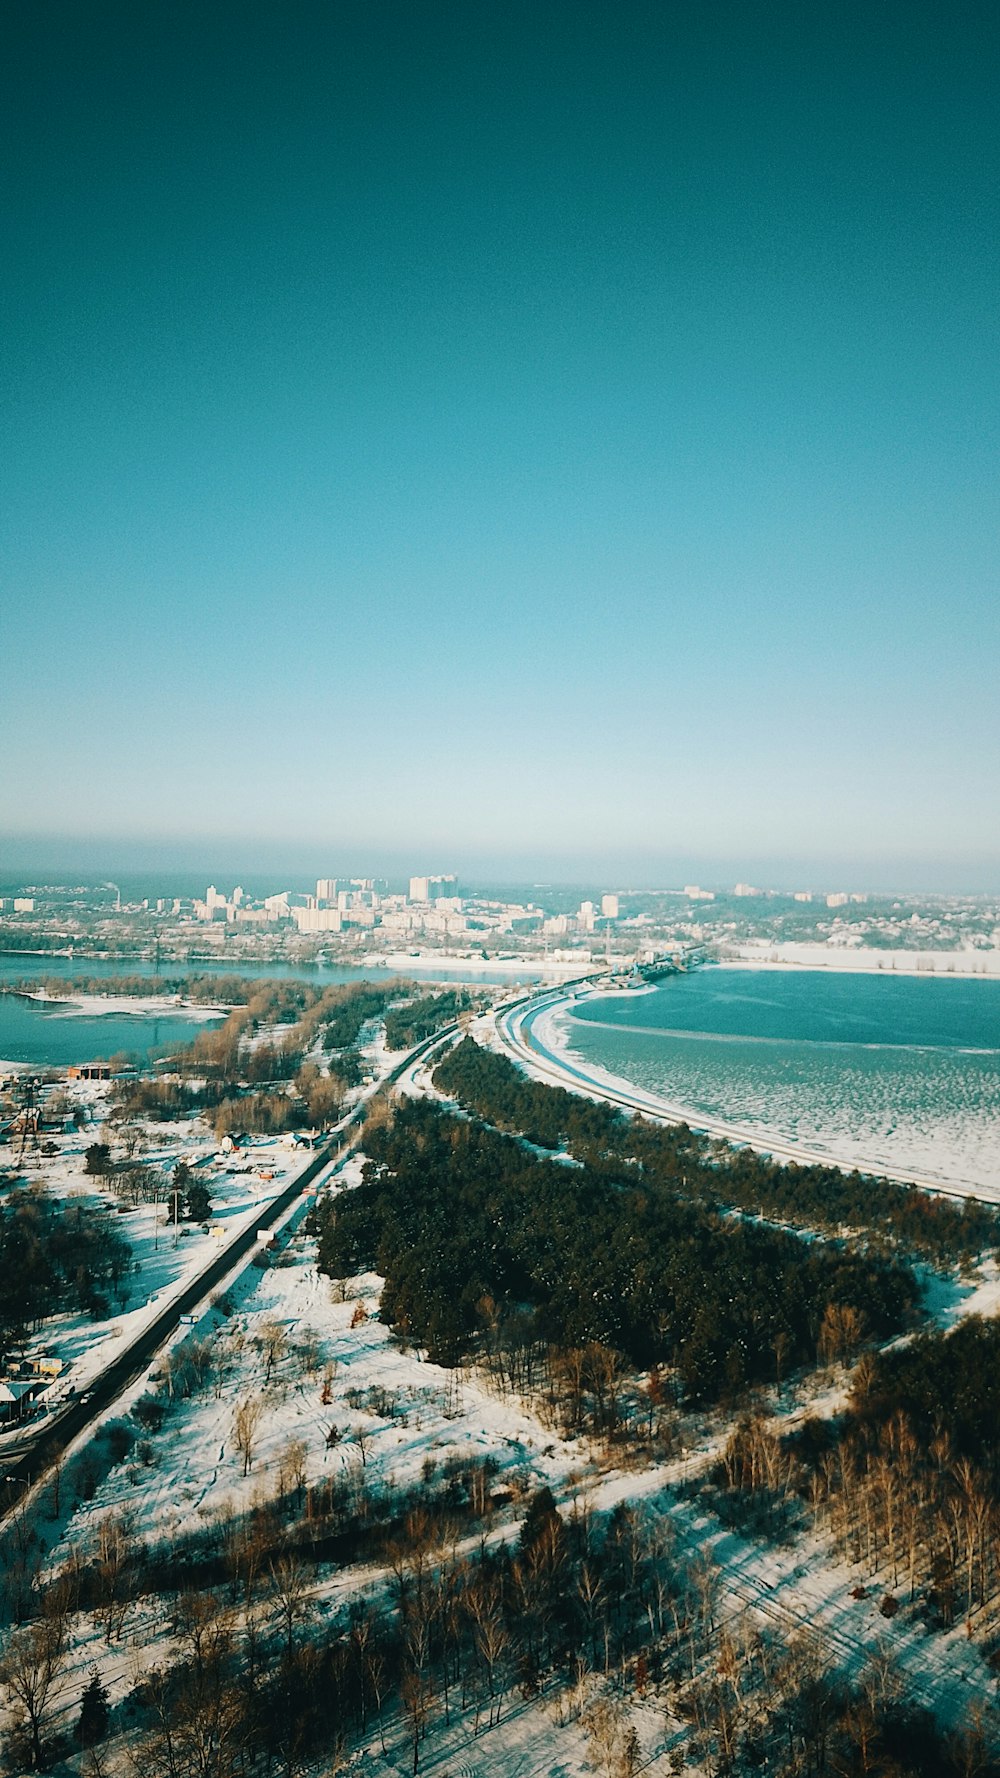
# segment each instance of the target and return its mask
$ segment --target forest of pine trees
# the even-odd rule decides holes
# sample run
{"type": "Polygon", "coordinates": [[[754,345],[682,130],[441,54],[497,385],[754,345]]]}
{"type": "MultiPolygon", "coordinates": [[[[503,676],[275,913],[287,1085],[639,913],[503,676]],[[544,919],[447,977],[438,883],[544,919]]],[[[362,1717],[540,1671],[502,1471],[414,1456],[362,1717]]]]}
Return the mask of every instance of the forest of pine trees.
{"type": "Polygon", "coordinates": [[[404,1103],[391,1121],[367,1133],[364,1178],[351,1193],[322,1202],[316,1215],[320,1267],[334,1277],[374,1268],[383,1275],[382,1316],[448,1364],[476,1348],[484,1301],[521,1328],[528,1309],[534,1341],[574,1349],[595,1342],[623,1354],[634,1367],[667,1365],[686,1396],[712,1400],[734,1397],[750,1383],[772,1379],[776,1366],[816,1361],[825,1316],[831,1305],[853,1310],[857,1328],[879,1337],[907,1326],[917,1308],[917,1286],[906,1265],[880,1254],[856,1252],[842,1242],[805,1241],[795,1233],[714,1213],[624,1166],[599,1169],[539,1158],[517,1140],[424,1101],[404,1103]]]}
{"type": "Polygon", "coordinates": [[[564,1147],[594,1168],[620,1169],[623,1161],[635,1162],[644,1178],[715,1208],[733,1208],[833,1234],[845,1229],[867,1232],[943,1264],[972,1257],[1000,1242],[1000,1211],[970,1197],[957,1201],[890,1181],[830,1167],[778,1163],[748,1147],[736,1148],[698,1136],[685,1125],[663,1126],[556,1087],[529,1080],[512,1062],[467,1038],[447,1053],[435,1071],[435,1085],[498,1129],[524,1134],[536,1143],[555,1150],[564,1147]]]}

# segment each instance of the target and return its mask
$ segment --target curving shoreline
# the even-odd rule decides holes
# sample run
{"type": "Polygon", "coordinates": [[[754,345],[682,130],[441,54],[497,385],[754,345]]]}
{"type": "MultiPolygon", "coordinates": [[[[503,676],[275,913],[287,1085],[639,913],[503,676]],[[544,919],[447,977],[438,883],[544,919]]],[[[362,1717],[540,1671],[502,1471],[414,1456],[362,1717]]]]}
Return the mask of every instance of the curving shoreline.
{"type": "Polygon", "coordinates": [[[930,1174],[845,1154],[836,1144],[815,1146],[787,1138],[779,1132],[706,1113],[640,1087],[572,1053],[563,1024],[578,999],[612,996],[585,989],[582,993],[548,994],[498,1013],[495,1026],[503,1044],[519,1063],[543,1081],[610,1102],[658,1121],[687,1124],[695,1131],[784,1161],[829,1166],[918,1186],[927,1191],[959,1198],[975,1198],[987,1202],[1000,1201],[1000,1184],[992,1189],[982,1182],[968,1181],[952,1173],[930,1174]]]}

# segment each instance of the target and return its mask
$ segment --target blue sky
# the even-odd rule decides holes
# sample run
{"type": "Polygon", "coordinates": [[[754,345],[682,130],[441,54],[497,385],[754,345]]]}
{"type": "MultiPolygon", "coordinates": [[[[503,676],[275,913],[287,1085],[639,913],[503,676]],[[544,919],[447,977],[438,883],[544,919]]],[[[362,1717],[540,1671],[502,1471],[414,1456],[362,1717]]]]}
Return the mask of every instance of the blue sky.
{"type": "Polygon", "coordinates": [[[556,4],[144,5],[9,7],[1,27],[5,148],[2,403],[0,826],[17,852],[106,838],[110,867],[133,846],[162,841],[221,855],[276,849],[556,867],[617,861],[632,874],[849,862],[859,877],[1000,886],[997,538],[997,14],[991,6],[556,4]]]}

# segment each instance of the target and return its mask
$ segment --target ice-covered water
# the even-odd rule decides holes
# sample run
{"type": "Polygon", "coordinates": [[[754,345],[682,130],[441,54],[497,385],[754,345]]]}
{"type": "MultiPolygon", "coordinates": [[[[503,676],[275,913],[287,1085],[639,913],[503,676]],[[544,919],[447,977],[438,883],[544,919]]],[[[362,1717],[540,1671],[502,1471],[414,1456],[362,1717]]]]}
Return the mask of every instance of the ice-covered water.
{"type": "Polygon", "coordinates": [[[1000,981],[747,970],[709,969],[666,981],[652,993],[586,1000],[553,1021],[549,1034],[583,1066],[600,1068],[706,1117],[736,1123],[757,1139],[794,1143],[860,1167],[1000,1194],[1000,981]]]}

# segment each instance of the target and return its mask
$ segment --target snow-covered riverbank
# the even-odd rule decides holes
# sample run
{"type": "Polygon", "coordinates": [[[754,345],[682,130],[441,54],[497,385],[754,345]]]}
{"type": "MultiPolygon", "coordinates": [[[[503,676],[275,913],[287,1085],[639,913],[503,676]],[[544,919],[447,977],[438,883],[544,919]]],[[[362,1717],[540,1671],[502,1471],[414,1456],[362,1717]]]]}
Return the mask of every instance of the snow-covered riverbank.
{"type": "Polygon", "coordinates": [[[597,972],[605,965],[592,961],[589,955],[573,958],[552,958],[542,954],[511,957],[487,957],[442,951],[427,950],[416,952],[368,953],[358,959],[366,967],[379,966],[391,973],[405,975],[428,971],[446,972],[449,979],[460,980],[466,975],[472,980],[493,974],[515,981],[519,979],[547,979],[562,981],[597,972]]]}
{"type": "Polygon", "coordinates": [[[959,951],[943,950],[889,950],[872,947],[831,945],[818,942],[774,942],[754,940],[737,946],[731,946],[720,960],[720,966],[737,969],[826,969],[854,973],[992,978],[1000,982],[1000,949],[959,951]]]}

